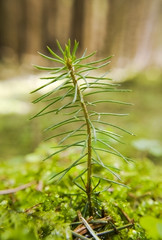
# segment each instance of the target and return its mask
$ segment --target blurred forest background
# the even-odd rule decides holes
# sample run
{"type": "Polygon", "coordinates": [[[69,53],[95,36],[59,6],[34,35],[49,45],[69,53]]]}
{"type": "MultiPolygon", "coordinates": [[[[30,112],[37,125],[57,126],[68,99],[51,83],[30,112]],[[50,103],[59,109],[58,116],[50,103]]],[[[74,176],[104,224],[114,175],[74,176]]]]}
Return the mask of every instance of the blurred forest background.
{"type": "MultiPolygon", "coordinates": [[[[162,129],[161,125],[162,115],[161,105],[162,79],[162,0],[141,0],[139,1],[131,0],[34,0],[0,0],[0,102],[0,145],[1,159],[24,154],[33,151],[43,138],[41,133],[44,125],[46,124],[43,119],[28,121],[33,112],[37,111],[36,107],[31,104],[32,97],[28,93],[37,86],[38,72],[34,71],[31,64],[38,64],[43,60],[38,56],[37,51],[47,54],[46,45],[50,46],[53,50],[57,51],[56,46],[56,39],[58,39],[63,46],[69,38],[80,42],[80,54],[86,47],[89,52],[97,50],[97,58],[114,54],[111,66],[112,72],[110,73],[113,77],[115,81],[124,81],[123,85],[134,90],[128,97],[122,96],[123,99],[127,98],[136,104],[131,109],[131,115],[126,121],[122,120],[122,125],[126,124],[129,129],[137,134],[137,138],[132,140],[132,148],[129,149],[137,154],[137,150],[143,151],[138,154],[151,155],[159,164],[162,154],[161,144],[162,140],[162,129]]],[[[128,146],[127,149],[129,155],[128,146]]]]}
{"type": "Polygon", "coordinates": [[[88,48],[89,51],[98,50],[98,55],[106,55],[115,54],[114,65],[124,67],[128,64],[135,64],[141,68],[153,64],[162,66],[162,62],[161,58],[162,52],[162,33],[161,29],[162,17],[162,0],[153,1],[149,0],[134,1],[124,0],[46,0],[13,0],[0,0],[0,57],[3,61],[8,58],[22,62],[26,59],[27,55],[34,55],[38,50],[43,51],[47,45],[56,48],[55,39],[58,39],[63,46],[69,38],[72,40],[77,39],[80,43],[80,49],[88,48]]]}

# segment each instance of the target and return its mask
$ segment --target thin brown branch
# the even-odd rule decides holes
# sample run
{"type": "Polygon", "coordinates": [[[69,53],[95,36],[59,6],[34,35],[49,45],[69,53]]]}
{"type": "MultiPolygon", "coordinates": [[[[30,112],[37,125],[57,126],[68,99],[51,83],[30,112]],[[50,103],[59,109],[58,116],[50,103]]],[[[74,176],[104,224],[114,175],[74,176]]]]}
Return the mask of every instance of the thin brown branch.
{"type": "Polygon", "coordinates": [[[24,213],[29,213],[30,211],[30,214],[32,210],[40,206],[42,203],[39,203],[25,210],[24,213]]]}
{"type": "Polygon", "coordinates": [[[126,220],[130,223],[134,223],[134,219],[130,219],[130,217],[126,214],[124,210],[120,208],[116,203],[115,205],[119,210],[126,220]]]}
{"type": "MultiPolygon", "coordinates": [[[[99,223],[106,224],[110,221],[112,221],[112,218],[110,216],[106,216],[106,217],[94,220],[90,217],[87,221],[90,223],[97,224],[99,223]],[[91,219],[93,220],[88,220],[91,219]]],[[[78,225],[82,223],[83,222],[75,222],[71,223],[71,225],[78,225]]]]}
{"type": "Polygon", "coordinates": [[[15,188],[6,189],[4,190],[0,190],[0,195],[3,195],[15,193],[21,190],[23,190],[35,184],[37,182],[34,181],[26,184],[24,184],[19,186],[15,188]]]}

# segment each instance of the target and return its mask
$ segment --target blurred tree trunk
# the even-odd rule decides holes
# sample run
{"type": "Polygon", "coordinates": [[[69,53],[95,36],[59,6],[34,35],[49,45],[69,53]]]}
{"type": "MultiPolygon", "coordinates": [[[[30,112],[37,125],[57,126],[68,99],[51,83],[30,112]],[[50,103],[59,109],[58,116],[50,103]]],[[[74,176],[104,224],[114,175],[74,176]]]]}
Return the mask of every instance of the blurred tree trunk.
{"type": "Polygon", "coordinates": [[[11,0],[0,1],[0,28],[0,43],[3,48],[1,49],[2,53],[6,58],[10,56],[10,57],[14,56],[15,58],[18,53],[19,57],[23,49],[23,43],[24,39],[22,34],[24,29],[24,15],[22,11],[23,5],[22,1],[21,0],[9,1],[11,0]]]}
{"type": "Polygon", "coordinates": [[[105,44],[107,31],[106,30],[106,24],[107,26],[106,20],[108,9],[108,7],[107,0],[99,0],[101,1],[95,0],[88,0],[85,2],[84,15],[84,27],[83,36],[84,34],[83,43],[83,47],[85,48],[87,47],[89,51],[93,51],[97,49],[100,50],[99,54],[103,54],[102,49],[104,48],[105,44]]]}
{"type": "Polygon", "coordinates": [[[43,13],[44,19],[43,26],[43,37],[45,46],[50,45],[48,46],[52,46],[54,44],[54,40],[56,37],[56,20],[54,20],[58,18],[58,2],[56,1],[51,0],[48,0],[44,1],[43,13]]]}
{"type": "Polygon", "coordinates": [[[73,14],[72,20],[73,26],[72,24],[71,31],[71,39],[76,40],[80,42],[80,47],[82,47],[83,37],[84,24],[85,12],[84,14],[85,5],[86,1],[84,0],[80,1],[76,0],[73,1],[72,16],[73,14]]]}
{"type": "Polygon", "coordinates": [[[40,1],[34,0],[24,0],[25,4],[26,23],[26,27],[25,32],[25,40],[26,38],[25,47],[25,51],[30,54],[36,54],[36,49],[42,49],[43,43],[43,20],[42,16],[43,8],[43,0],[38,0],[40,1]]]}
{"type": "MultiPolygon", "coordinates": [[[[55,38],[53,40],[53,44],[57,38],[61,44],[64,45],[67,41],[69,39],[72,26],[72,12],[73,0],[55,0],[57,5],[57,17],[54,19],[55,23],[55,29],[51,29],[52,32],[53,30],[55,34],[55,38]]],[[[53,12],[53,15],[55,15],[55,12],[53,12]]]]}
{"type": "Polygon", "coordinates": [[[1,45],[0,52],[0,56],[2,56],[3,55],[2,50],[3,47],[2,47],[4,44],[3,36],[4,30],[4,23],[3,25],[4,19],[4,2],[2,1],[0,1],[0,47],[1,45]]]}
{"type": "Polygon", "coordinates": [[[135,4],[135,1],[123,0],[119,2],[118,0],[109,0],[109,9],[107,19],[107,30],[106,43],[104,47],[106,53],[111,54],[115,54],[115,60],[117,66],[121,66],[125,65],[130,62],[130,59],[133,59],[133,62],[137,63],[141,58],[141,64],[145,63],[142,61],[148,61],[149,57],[148,53],[151,52],[151,42],[153,38],[151,31],[153,30],[155,22],[156,22],[154,17],[156,12],[159,1],[155,2],[150,1],[148,5],[148,0],[141,0],[139,4],[135,4]]]}

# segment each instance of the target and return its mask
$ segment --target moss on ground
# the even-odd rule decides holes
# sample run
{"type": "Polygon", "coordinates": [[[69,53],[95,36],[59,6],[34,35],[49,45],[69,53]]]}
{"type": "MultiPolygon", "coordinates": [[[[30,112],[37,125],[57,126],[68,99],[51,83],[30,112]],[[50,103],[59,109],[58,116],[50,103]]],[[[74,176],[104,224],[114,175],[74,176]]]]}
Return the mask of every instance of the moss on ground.
{"type": "MultiPolygon", "coordinates": [[[[52,181],[49,181],[51,174],[63,169],[75,159],[77,152],[69,151],[65,154],[46,161],[41,161],[51,150],[49,144],[41,144],[34,153],[29,154],[22,158],[15,158],[14,160],[1,162],[0,175],[0,190],[12,189],[20,186],[24,186],[24,190],[17,191],[14,193],[0,195],[0,240],[26,240],[30,239],[35,240],[40,239],[51,240],[72,239],[71,232],[71,223],[77,220],[77,210],[80,210],[83,214],[86,203],[86,196],[80,195],[77,187],[72,185],[71,178],[77,175],[77,170],[81,170],[79,166],[74,169],[61,181],[59,185],[55,185],[52,181]],[[24,185],[30,183],[28,187],[24,185]]],[[[135,239],[162,239],[161,226],[161,213],[162,185],[160,173],[161,167],[157,167],[148,159],[138,159],[133,163],[127,164],[118,159],[105,154],[104,157],[111,164],[123,170],[120,173],[123,183],[130,187],[128,188],[113,184],[109,184],[102,183],[97,187],[94,202],[96,209],[96,215],[104,214],[111,217],[116,227],[122,226],[128,223],[128,219],[124,215],[128,216],[131,220],[134,219],[134,227],[124,229],[115,234],[107,235],[105,239],[111,239],[115,240],[122,239],[128,240],[135,239]],[[106,191],[101,191],[106,188],[106,191]]],[[[93,170],[99,172],[99,168],[93,170]]],[[[108,228],[112,228],[110,225],[108,228]]]]}

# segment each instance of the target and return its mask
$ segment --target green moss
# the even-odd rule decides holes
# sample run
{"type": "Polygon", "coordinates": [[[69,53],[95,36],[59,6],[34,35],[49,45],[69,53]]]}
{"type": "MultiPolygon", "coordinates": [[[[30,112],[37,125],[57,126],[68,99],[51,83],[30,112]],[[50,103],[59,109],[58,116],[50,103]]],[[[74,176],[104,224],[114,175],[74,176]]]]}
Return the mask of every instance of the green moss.
{"type": "MultiPolygon", "coordinates": [[[[48,164],[40,159],[45,158],[46,153],[51,151],[49,144],[43,144],[32,154],[26,155],[22,160],[2,162],[0,170],[0,189],[14,188],[21,185],[29,182],[33,182],[32,186],[12,194],[0,195],[0,235],[2,240],[37,239],[43,239],[47,240],[54,239],[71,239],[70,223],[76,220],[78,208],[84,213],[84,208],[86,204],[86,196],[80,195],[77,187],[71,185],[71,176],[75,176],[76,169],[71,171],[64,181],[59,186],[49,181],[52,172],[56,172],[57,168],[64,169],[64,165],[70,163],[76,154],[72,152],[61,155],[50,160],[48,160],[48,164]]],[[[103,211],[108,215],[112,217],[117,228],[127,223],[126,218],[121,214],[121,209],[132,219],[136,222],[133,228],[121,230],[117,235],[111,234],[110,238],[114,240],[126,239],[153,239],[150,230],[148,218],[151,218],[153,222],[152,229],[160,239],[159,224],[161,224],[160,219],[161,200],[162,187],[160,173],[161,167],[156,167],[149,159],[138,160],[134,163],[129,164],[125,164],[118,160],[104,154],[106,159],[108,158],[110,163],[118,164],[123,170],[120,174],[124,183],[131,188],[127,188],[116,185],[105,185],[102,183],[96,190],[96,197],[93,204],[98,208],[99,213],[103,211]],[[107,190],[102,192],[105,187],[107,190]]]]}

